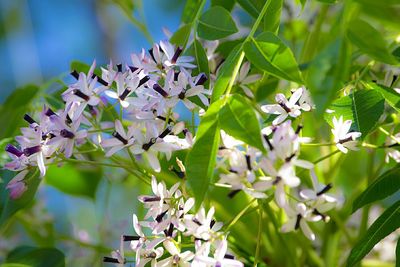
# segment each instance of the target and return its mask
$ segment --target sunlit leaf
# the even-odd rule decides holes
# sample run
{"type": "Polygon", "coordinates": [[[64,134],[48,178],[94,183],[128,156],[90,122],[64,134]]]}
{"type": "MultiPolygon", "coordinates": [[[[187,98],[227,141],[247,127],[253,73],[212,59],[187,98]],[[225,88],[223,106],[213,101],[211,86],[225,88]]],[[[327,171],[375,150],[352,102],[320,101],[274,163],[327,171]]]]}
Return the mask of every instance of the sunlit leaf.
{"type": "Polygon", "coordinates": [[[192,148],[189,152],[186,159],[186,170],[187,180],[196,200],[197,208],[201,204],[208,190],[211,179],[213,175],[220,138],[220,130],[218,122],[218,113],[221,106],[222,100],[219,100],[211,105],[204,116],[202,118],[197,133],[195,142],[192,148]]]}
{"type": "Polygon", "coordinates": [[[269,31],[278,34],[280,24],[281,12],[282,12],[283,0],[273,0],[269,5],[264,18],[264,31],[269,31]]]}
{"type": "Polygon", "coordinates": [[[347,267],[353,266],[365,257],[378,242],[387,236],[400,227],[400,201],[398,201],[384,211],[384,212],[371,226],[367,231],[365,235],[358,241],[351,251],[349,256],[347,260],[347,267]]]}
{"type": "Polygon", "coordinates": [[[362,134],[361,138],[365,138],[370,131],[373,130],[384,111],[384,99],[381,94],[373,90],[360,90],[347,96],[343,96],[332,103],[329,109],[333,111],[332,113],[325,113],[325,119],[332,127],[332,120],[334,116],[338,118],[342,115],[344,120],[352,119],[352,130],[361,132],[362,134]]]}
{"type": "Polygon", "coordinates": [[[244,49],[246,56],[255,66],[277,77],[302,84],[303,80],[298,65],[290,48],[286,46],[282,40],[271,32],[266,32],[249,41],[244,44],[244,49]]]}
{"type": "Polygon", "coordinates": [[[171,36],[170,41],[171,43],[176,45],[178,46],[182,46],[186,45],[191,33],[192,24],[186,24],[182,26],[171,36]]]}
{"type": "Polygon", "coordinates": [[[400,166],[398,166],[384,173],[376,179],[374,181],[371,185],[369,185],[367,189],[359,196],[357,198],[353,203],[353,212],[362,207],[369,204],[374,202],[385,198],[391,195],[400,190],[400,184],[399,180],[400,176],[400,166]]]}
{"type": "Polygon", "coordinates": [[[201,1],[202,0],[187,0],[182,13],[182,21],[185,23],[189,23],[193,22],[194,19],[197,12],[197,10],[201,1]]]}
{"type": "Polygon", "coordinates": [[[384,85],[380,85],[373,83],[368,83],[366,86],[369,88],[373,89],[382,94],[388,104],[399,112],[400,112],[400,94],[393,89],[385,86],[384,85]]]}
{"type": "Polygon", "coordinates": [[[193,44],[191,46],[188,50],[190,54],[194,56],[195,60],[194,64],[198,67],[193,71],[193,75],[196,75],[200,73],[204,73],[207,77],[208,78],[205,84],[205,87],[208,88],[210,77],[210,71],[209,69],[207,56],[205,51],[203,47],[199,41],[198,40],[194,40],[193,44]]]}
{"type": "Polygon", "coordinates": [[[348,22],[347,36],[351,42],[355,45],[364,53],[379,61],[389,64],[398,64],[397,60],[393,56],[388,49],[388,45],[382,36],[381,33],[365,21],[358,19],[348,22]]]}
{"type": "Polygon", "coordinates": [[[213,91],[211,99],[213,102],[219,99],[224,93],[227,88],[232,75],[233,71],[235,67],[238,63],[241,55],[242,54],[241,45],[237,45],[231,52],[228,57],[223,64],[219,71],[217,78],[215,82],[213,91]]]}
{"type": "Polygon", "coordinates": [[[61,267],[65,266],[65,257],[63,253],[59,250],[55,248],[37,248],[29,246],[20,246],[13,250],[8,254],[6,259],[6,263],[21,264],[26,265],[32,267],[46,267],[50,266],[55,267],[61,267]]]}
{"type": "Polygon", "coordinates": [[[226,104],[222,108],[219,113],[219,117],[220,125],[221,129],[227,133],[235,138],[240,140],[251,146],[255,147],[262,151],[265,150],[262,142],[260,125],[255,112],[252,106],[243,96],[237,95],[231,95],[226,104]]]}
{"type": "Polygon", "coordinates": [[[204,13],[203,13],[198,22],[198,27],[197,31],[199,36],[200,37],[207,40],[217,40],[228,36],[233,34],[237,32],[238,30],[230,14],[227,10],[222,7],[218,6],[214,6],[208,10],[204,13]]]}

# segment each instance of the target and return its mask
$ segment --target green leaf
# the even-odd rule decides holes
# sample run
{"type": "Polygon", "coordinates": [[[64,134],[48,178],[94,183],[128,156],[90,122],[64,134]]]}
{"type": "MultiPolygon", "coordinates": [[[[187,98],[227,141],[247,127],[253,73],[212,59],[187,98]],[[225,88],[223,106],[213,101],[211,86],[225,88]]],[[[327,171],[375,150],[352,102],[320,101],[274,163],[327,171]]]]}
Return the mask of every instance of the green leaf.
{"type": "MultiPolygon", "coordinates": [[[[41,180],[39,177],[38,169],[27,174],[26,178],[27,180],[26,184],[28,188],[20,198],[13,200],[9,198],[9,193],[5,186],[0,187],[0,227],[4,225],[15,213],[24,208],[28,206],[33,200],[41,180]]],[[[3,171],[2,179],[7,177],[6,184],[18,173],[7,171],[3,171]]]]}
{"type": "Polygon", "coordinates": [[[362,134],[361,139],[365,138],[370,131],[374,129],[379,119],[384,111],[384,99],[381,94],[373,90],[360,90],[347,96],[342,97],[332,103],[332,105],[328,108],[334,111],[333,113],[325,113],[325,120],[333,127],[332,120],[334,116],[338,119],[341,115],[345,121],[349,119],[353,121],[352,130],[361,132],[362,134]]]}
{"type": "Polygon", "coordinates": [[[210,72],[208,63],[208,59],[205,51],[203,47],[199,41],[195,39],[192,45],[189,49],[192,53],[194,55],[198,71],[194,71],[193,74],[196,75],[200,73],[204,73],[207,77],[208,78],[205,84],[206,89],[207,88],[209,84],[210,76],[210,72]]]}
{"type": "Polygon", "coordinates": [[[379,61],[389,64],[395,65],[399,63],[397,61],[388,49],[388,46],[386,42],[379,31],[366,22],[359,19],[357,19],[350,22],[347,31],[347,36],[351,42],[355,45],[364,53],[379,61]]]}
{"type": "Polygon", "coordinates": [[[258,119],[252,105],[248,103],[247,99],[240,95],[235,94],[235,95],[230,96],[226,104],[222,108],[219,113],[219,121],[221,129],[227,133],[235,138],[240,140],[251,146],[257,148],[262,151],[265,151],[262,141],[261,136],[261,131],[258,119]]]}
{"type": "Polygon", "coordinates": [[[303,80],[297,63],[292,52],[279,37],[270,32],[265,32],[257,37],[256,39],[252,39],[244,44],[244,49],[246,56],[255,66],[279,78],[297,82],[297,83],[302,84],[303,80]]]}
{"type": "Polygon", "coordinates": [[[207,40],[216,40],[221,39],[238,32],[238,30],[230,14],[227,10],[222,7],[218,6],[214,6],[202,14],[198,22],[198,27],[197,31],[199,36],[200,37],[207,40]]]}
{"type": "Polygon", "coordinates": [[[210,106],[206,113],[201,120],[196,136],[196,140],[192,148],[189,152],[186,159],[186,168],[187,182],[193,193],[196,201],[196,207],[198,208],[201,204],[208,190],[211,179],[213,175],[220,138],[220,129],[218,123],[218,113],[223,100],[220,100],[210,105],[210,106]]]}
{"type": "Polygon", "coordinates": [[[211,100],[213,102],[219,99],[224,93],[227,88],[228,85],[235,67],[237,65],[242,54],[242,49],[241,44],[239,44],[233,49],[219,70],[217,78],[215,82],[214,88],[212,93],[211,100]]]}
{"type": "Polygon", "coordinates": [[[30,111],[30,106],[36,98],[40,90],[37,86],[33,85],[27,85],[27,86],[14,90],[12,94],[5,100],[4,105],[0,107],[0,137],[1,139],[15,135],[19,127],[26,126],[26,123],[23,119],[24,114],[30,111]]]}
{"type": "Polygon", "coordinates": [[[211,6],[221,6],[227,10],[230,11],[232,10],[235,4],[235,0],[211,0],[211,6]]]}
{"type": "Polygon", "coordinates": [[[21,264],[26,265],[32,267],[46,267],[50,266],[55,267],[65,267],[65,257],[63,253],[59,250],[55,248],[37,248],[29,246],[20,246],[15,249],[9,253],[6,259],[6,263],[10,263],[21,264]]]}
{"type": "Polygon", "coordinates": [[[171,36],[170,41],[171,43],[176,45],[178,46],[182,46],[182,47],[186,45],[190,36],[192,25],[193,24],[186,24],[182,26],[171,36]]]}
{"type": "Polygon", "coordinates": [[[75,164],[66,164],[61,167],[55,166],[50,166],[46,173],[45,180],[47,184],[51,185],[56,188],[65,193],[76,196],[82,196],[91,198],[95,198],[96,191],[102,175],[101,169],[94,166],[79,166],[79,167],[75,164]]]}
{"type": "Polygon", "coordinates": [[[257,18],[259,14],[259,10],[258,9],[252,2],[253,1],[247,0],[237,0],[237,1],[242,8],[252,16],[252,17],[257,18]]]}
{"type": "Polygon", "coordinates": [[[354,2],[358,4],[358,8],[359,7],[363,13],[384,23],[384,27],[389,26],[397,31],[400,23],[400,2],[397,0],[387,0],[383,1],[369,0],[354,0],[354,2]]]}
{"type": "MultiPolygon", "coordinates": [[[[86,74],[87,74],[90,69],[91,66],[85,63],[78,61],[72,61],[70,65],[70,67],[71,71],[72,71],[76,70],[78,73],[82,72],[86,74]]],[[[99,69],[95,69],[93,73],[100,77],[101,77],[101,71],[99,69]]]]}
{"type": "Polygon", "coordinates": [[[344,84],[348,79],[351,60],[351,52],[349,48],[349,42],[344,38],[339,38],[315,57],[307,67],[307,76],[306,83],[311,93],[311,95],[316,105],[316,109],[317,115],[322,116],[329,105],[335,97],[339,89],[343,88],[344,84]]]}
{"type": "Polygon", "coordinates": [[[398,166],[384,173],[380,176],[359,196],[357,198],[353,203],[353,212],[362,207],[369,204],[374,202],[385,198],[397,192],[400,188],[400,184],[399,180],[400,176],[400,166],[398,166]]]}
{"type": "Polygon", "coordinates": [[[189,23],[193,22],[194,19],[197,12],[198,7],[201,2],[201,0],[187,0],[183,10],[182,17],[181,21],[185,23],[189,23]]]}
{"type": "Polygon", "coordinates": [[[399,112],[400,112],[400,95],[394,89],[387,87],[383,85],[378,85],[374,83],[368,83],[366,84],[367,88],[373,89],[382,94],[382,95],[385,99],[387,103],[399,112]]]}
{"type": "Polygon", "coordinates": [[[112,0],[116,5],[120,7],[120,8],[128,17],[131,16],[134,11],[135,7],[133,0],[112,0]]]}
{"type": "Polygon", "coordinates": [[[283,0],[273,0],[269,5],[264,18],[264,31],[269,31],[278,34],[280,23],[281,14],[282,10],[283,0]]]}
{"type": "Polygon", "coordinates": [[[366,233],[352,249],[349,256],[347,260],[347,266],[353,266],[365,257],[372,248],[381,240],[400,227],[400,201],[397,201],[382,214],[371,226],[366,233]]]}

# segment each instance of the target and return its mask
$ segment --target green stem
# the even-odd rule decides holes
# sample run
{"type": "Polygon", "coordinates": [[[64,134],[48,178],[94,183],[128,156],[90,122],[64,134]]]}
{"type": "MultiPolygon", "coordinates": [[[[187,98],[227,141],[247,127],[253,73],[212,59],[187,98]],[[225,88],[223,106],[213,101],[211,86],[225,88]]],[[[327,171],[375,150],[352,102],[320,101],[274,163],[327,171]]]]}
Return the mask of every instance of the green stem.
{"type": "Polygon", "coordinates": [[[257,199],[254,199],[250,201],[247,206],[238,213],[227,226],[225,230],[225,232],[229,232],[227,231],[240,219],[253,204],[256,200],[257,199]]]}
{"type": "Polygon", "coordinates": [[[313,163],[316,164],[328,158],[329,158],[335,154],[339,152],[339,150],[336,150],[332,152],[327,155],[324,156],[314,161],[313,163]]]}
{"type": "MultiPolygon", "coordinates": [[[[202,11],[207,1],[206,0],[202,0],[199,5],[198,8],[198,9],[193,21],[194,21],[194,25],[193,27],[195,38],[197,34],[198,21],[202,11]]],[[[186,47],[186,42],[185,45],[186,47]]]]}
{"type": "Polygon", "coordinates": [[[110,163],[100,162],[87,160],[69,159],[66,158],[62,160],[65,162],[78,163],[82,164],[97,165],[102,166],[113,167],[125,169],[130,166],[124,166],[120,164],[116,164],[110,163]]]}
{"type": "Polygon", "coordinates": [[[240,54],[238,61],[234,69],[225,94],[225,102],[224,100],[225,104],[228,97],[230,93],[237,76],[239,71],[245,55],[243,51],[243,44],[252,39],[262,20],[272,0],[267,0],[269,1],[266,1],[262,9],[253,26],[249,34],[245,40],[242,44],[240,48],[241,53],[240,54]]]}
{"type": "Polygon", "coordinates": [[[388,131],[381,127],[377,128],[383,133],[388,136],[394,141],[397,143],[400,143],[400,139],[394,136],[388,132],[388,131]]]}
{"type": "Polygon", "coordinates": [[[337,144],[334,143],[303,143],[300,145],[307,146],[318,146],[316,147],[325,146],[333,146],[337,144]]]}
{"type": "Polygon", "coordinates": [[[259,214],[258,231],[257,240],[255,256],[254,265],[254,267],[257,266],[259,255],[261,245],[262,227],[263,229],[262,225],[263,219],[262,220],[263,214],[263,210],[261,205],[259,203],[258,208],[259,206],[258,212],[259,210],[259,214]]]}

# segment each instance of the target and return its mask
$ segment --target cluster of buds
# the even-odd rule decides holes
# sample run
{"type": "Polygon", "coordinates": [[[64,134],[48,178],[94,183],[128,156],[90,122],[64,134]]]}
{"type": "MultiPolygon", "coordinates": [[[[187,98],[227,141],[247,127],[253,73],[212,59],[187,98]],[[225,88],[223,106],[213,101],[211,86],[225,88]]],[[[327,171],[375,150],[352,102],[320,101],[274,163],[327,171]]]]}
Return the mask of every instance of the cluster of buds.
{"type": "Polygon", "coordinates": [[[215,221],[214,216],[215,211],[213,207],[207,211],[202,207],[195,213],[191,212],[195,203],[193,198],[186,198],[179,188],[179,183],[175,184],[168,190],[164,182],[158,183],[153,176],[152,183],[152,190],[154,195],[139,196],[139,200],[147,210],[144,221],[138,221],[137,215],[133,214],[133,228],[137,235],[122,235],[121,237],[119,250],[113,251],[111,257],[104,257],[104,262],[115,263],[122,266],[130,260],[125,257],[125,243],[129,243],[130,247],[135,253],[135,258],[131,260],[137,266],[143,266],[149,263],[153,266],[197,266],[201,267],[216,266],[226,266],[239,267],[244,265],[239,261],[235,259],[233,255],[227,253],[227,237],[225,233],[221,231],[223,224],[215,221]]]}

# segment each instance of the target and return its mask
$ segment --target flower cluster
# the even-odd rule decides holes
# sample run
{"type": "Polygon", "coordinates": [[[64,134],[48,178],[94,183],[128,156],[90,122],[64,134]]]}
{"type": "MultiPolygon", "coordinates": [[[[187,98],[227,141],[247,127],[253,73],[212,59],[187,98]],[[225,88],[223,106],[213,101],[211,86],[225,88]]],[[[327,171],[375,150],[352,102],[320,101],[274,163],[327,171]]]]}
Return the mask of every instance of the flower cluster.
{"type": "MultiPolygon", "coordinates": [[[[279,115],[273,120],[272,125],[263,129],[262,133],[266,154],[237,140],[222,131],[223,142],[218,152],[219,160],[218,166],[223,170],[218,183],[229,186],[231,190],[228,196],[232,197],[242,190],[254,198],[266,198],[273,194],[276,204],[285,211],[288,219],[282,228],[283,232],[293,231],[300,228],[309,239],[314,240],[315,236],[306,222],[329,221],[329,217],[325,213],[336,206],[338,199],[326,193],[331,189],[332,184],[324,185],[319,183],[314,170],[314,164],[308,161],[299,159],[301,144],[310,142],[312,138],[300,137],[302,126],[298,125],[296,131],[292,126],[293,122],[287,119],[289,115],[294,118],[299,116],[302,111],[309,111],[314,107],[307,89],[302,87],[292,91],[293,93],[289,100],[282,94],[275,95],[278,104],[266,105],[261,107],[264,112],[279,115]],[[310,171],[313,188],[307,188],[300,191],[299,196],[294,196],[294,189],[300,187],[301,181],[296,172],[296,168],[301,168],[310,171]]],[[[346,147],[350,149],[356,149],[356,139],[361,134],[354,132],[348,133],[352,121],[343,122],[341,117],[338,122],[334,117],[334,129],[335,143],[343,152],[347,152],[346,147]]]]}
{"type": "MultiPolygon", "coordinates": [[[[70,158],[85,159],[80,149],[85,142],[104,151],[106,156],[118,161],[114,154],[119,152],[128,154],[135,163],[148,164],[156,173],[161,171],[160,160],[163,156],[170,159],[174,151],[191,148],[195,138],[175,111],[179,103],[194,113],[208,106],[217,67],[209,77],[203,73],[192,75],[194,66],[192,57],[182,55],[182,48],[174,46],[166,41],[162,41],[147,52],[132,55],[130,64],[111,64],[97,72],[95,61],[87,73],[74,71],[70,74],[76,79],[61,96],[65,104],[63,109],[56,111],[46,105],[38,116],[25,115],[28,126],[21,129],[21,135],[16,137],[17,147],[10,144],[5,148],[12,161],[6,164],[4,168],[19,172],[7,185],[11,198],[18,198],[27,190],[26,177],[30,170],[37,167],[43,177],[48,165],[65,163],[70,158]],[[209,78],[210,89],[204,87],[209,78]]],[[[335,206],[337,199],[327,193],[333,185],[321,185],[315,175],[314,164],[300,158],[301,145],[312,140],[301,136],[302,126],[295,121],[304,112],[308,112],[315,108],[308,91],[304,86],[291,91],[292,95],[288,97],[280,93],[275,96],[276,104],[264,105],[259,109],[273,116],[271,125],[264,128],[261,133],[264,147],[264,152],[252,147],[221,131],[222,140],[218,154],[219,184],[230,187],[230,198],[242,190],[254,198],[265,198],[274,195],[276,204],[285,211],[288,219],[281,229],[287,231],[302,229],[309,239],[316,239],[307,223],[315,221],[328,221],[327,211],[335,206]],[[314,188],[303,188],[298,173],[298,168],[309,171],[314,188]]],[[[152,186],[155,196],[139,198],[149,210],[145,218],[153,221],[139,222],[134,215],[134,226],[138,236],[131,240],[139,262],[154,261],[175,263],[181,261],[207,262],[225,260],[226,237],[218,232],[220,225],[213,222],[213,209],[207,212],[202,208],[198,214],[189,214],[194,200],[184,198],[176,185],[168,191],[163,183],[157,184],[153,179],[152,186]],[[176,237],[181,238],[189,236],[195,239],[195,252],[182,251],[176,237]],[[142,227],[151,229],[152,237],[143,235],[142,227]],[[168,260],[162,258],[164,249],[172,256],[168,260]],[[214,259],[209,257],[211,248],[215,249],[214,259]],[[163,250],[158,244],[163,244],[163,250]]],[[[349,132],[352,121],[334,117],[333,122],[334,144],[343,152],[356,149],[359,132],[349,132]]],[[[261,77],[256,74],[250,74],[250,63],[244,62],[234,83],[250,98],[254,96],[249,86],[261,77]]],[[[120,263],[125,262],[122,248],[114,257],[120,263]]],[[[216,57],[211,51],[210,62],[215,61],[216,57]]],[[[132,237],[123,236],[123,243],[132,237]]]]}
{"type": "Polygon", "coordinates": [[[193,198],[186,198],[179,189],[179,182],[168,190],[164,182],[158,183],[153,176],[152,183],[152,190],[154,195],[139,196],[139,200],[147,210],[145,217],[145,221],[139,221],[135,213],[133,216],[133,225],[136,235],[125,235],[121,236],[121,242],[119,250],[113,251],[111,257],[104,257],[104,262],[116,263],[122,266],[127,262],[125,255],[125,243],[129,241],[131,249],[135,252],[135,266],[143,266],[149,263],[153,266],[234,266],[244,266],[241,262],[237,260],[231,255],[227,253],[227,237],[225,233],[221,232],[222,223],[214,221],[214,208],[209,209],[207,213],[203,207],[196,213],[191,212],[195,203],[193,198]]]}
{"type": "Polygon", "coordinates": [[[152,47],[146,55],[144,50],[139,54],[132,55],[132,64],[110,64],[105,68],[101,68],[101,75],[95,72],[95,61],[87,73],[74,71],[70,74],[77,80],[62,95],[65,106],[62,110],[54,111],[46,105],[36,119],[27,114],[23,117],[29,125],[21,129],[21,136],[16,137],[17,147],[11,144],[7,145],[6,150],[12,161],[5,165],[6,169],[19,172],[7,187],[10,191],[12,199],[22,195],[26,189],[26,184],[24,180],[31,167],[38,167],[42,176],[44,176],[48,165],[73,156],[77,158],[82,157],[77,148],[86,142],[100,146],[107,151],[106,156],[110,157],[115,153],[125,148],[134,155],[144,156],[148,163],[156,172],[160,172],[160,166],[158,154],[164,154],[168,159],[173,151],[188,148],[192,143],[192,134],[174,111],[175,106],[181,101],[190,111],[201,105],[205,107],[209,104],[208,100],[209,90],[203,87],[208,78],[202,73],[196,76],[191,76],[191,69],[195,67],[191,62],[194,58],[181,55],[182,51],[181,47],[176,48],[167,41],[162,41],[152,47]],[[119,111],[125,118],[124,123],[117,118],[113,121],[104,121],[105,113],[110,112],[110,108],[119,111]],[[117,100],[118,107],[113,108],[117,100]]]}

